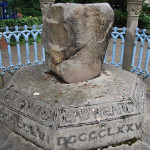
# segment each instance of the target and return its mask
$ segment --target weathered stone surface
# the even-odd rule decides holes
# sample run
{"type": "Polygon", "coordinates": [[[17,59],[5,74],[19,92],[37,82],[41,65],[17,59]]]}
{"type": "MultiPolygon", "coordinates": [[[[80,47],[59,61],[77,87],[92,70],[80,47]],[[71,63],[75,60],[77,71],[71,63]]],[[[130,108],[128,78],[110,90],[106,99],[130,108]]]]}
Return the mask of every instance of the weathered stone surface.
{"type": "Polygon", "coordinates": [[[23,138],[21,136],[17,135],[7,128],[3,126],[0,123],[0,150],[43,150],[39,148],[34,145],[28,141],[27,141],[23,138]]]}
{"type": "Polygon", "coordinates": [[[94,78],[100,74],[103,62],[104,57],[107,47],[109,40],[111,30],[113,25],[114,15],[113,11],[110,6],[106,3],[102,4],[72,4],[69,3],[65,4],[55,4],[50,8],[48,13],[44,21],[42,35],[42,41],[44,46],[46,50],[46,53],[50,55],[50,60],[47,60],[52,71],[59,75],[62,79],[68,83],[83,81],[94,78]]]}
{"type": "Polygon", "coordinates": [[[101,147],[122,142],[128,139],[137,138],[141,138],[143,119],[143,101],[145,98],[145,85],[137,76],[128,72],[114,68],[115,67],[107,66],[105,71],[101,76],[86,82],[80,82],[72,84],[66,84],[58,79],[57,80],[53,74],[45,74],[39,66],[27,68],[16,73],[8,86],[1,91],[0,96],[0,122],[12,130],[21,135],[30,141],[46,149],[58,150],[63,149],[70,150],[74,149],[78,150],[83,149],[89,149],[101,147]]]}

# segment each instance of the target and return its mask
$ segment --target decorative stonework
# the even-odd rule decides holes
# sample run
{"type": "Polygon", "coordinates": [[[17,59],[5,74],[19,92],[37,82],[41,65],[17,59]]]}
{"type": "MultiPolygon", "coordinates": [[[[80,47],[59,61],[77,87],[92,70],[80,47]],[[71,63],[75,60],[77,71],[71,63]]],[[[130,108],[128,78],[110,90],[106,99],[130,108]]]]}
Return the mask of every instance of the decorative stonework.
{"type": "Polygon", "coordinates": [[[49,74],[49,79],[47,79],[47,75],[42,71],[44,66],[37,66],[25,68],[18,71],[7,86],[0,91],[0,123],[1,123],[31,142],[35,143],[45,150],[79,150],[94,149],[120,143],[133,138],[141,139],[143,126],[143,106],[145,98],[145,83],[134,74],[115,68],[116,67],[106,65],[105,68],[106,68],[105,72],[101,74],[101,76],[86,82],[80,82],[73,84],[66,84],[61,81],[52,74],[49,74]],[[34,95],[35,92],[39,92],[39,95],[34,95]]]}
{"type": "Polygon", "coordinates": [[[128,12],[128,16],[139,16],[142,5],[143,0],[128,0],[127,10],[128,12]]]}
{"type": "Polygon", "coordinates": [[[39,0],[40,2],[41,9],[42,13],[42,16],[45,16],[47,11],[55,1],[56,0],[39,0]]]}

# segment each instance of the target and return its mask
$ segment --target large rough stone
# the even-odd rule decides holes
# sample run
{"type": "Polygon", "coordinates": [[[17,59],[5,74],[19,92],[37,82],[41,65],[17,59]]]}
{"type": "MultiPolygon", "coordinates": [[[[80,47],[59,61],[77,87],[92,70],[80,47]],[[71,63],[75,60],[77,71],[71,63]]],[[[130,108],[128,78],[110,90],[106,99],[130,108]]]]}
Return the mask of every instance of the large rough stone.
{"type": "Polygon", "coordinates": [[[134,138],[141,138],[143,122],[143,102],[145,98],[145,86],[142,80],[141,80],[135,75],[125,71],[114,68],[116,67],[107,66],[106,71],[101,74],[101,76],[86,82],[80,82],[72,84],[67,84],[59,80],[52,74],[45,74],[40,66],[34,66],[18,71],[10,82],[0,93],[0,122],[28,140],[38,145],[46,150],[83,150],[102,147],[122,142],[134,138]]]}
{"type": "Polygon", "coordinates": [[[42,41],[44,46],[46,50],[46,53],[50,55],[49,65],[51,70],[61,77],[65,81],[68,83],[83,81],[94,78],[100,74],[105,54],[109,40],[111,30],[113,25],[114,15],[113,11],[110,6],[106,3],[96,4],[73,4],[67,3],[65,4],[55,4],[50,8],[48,13],[44,21],[42,32],[42,41]]]}

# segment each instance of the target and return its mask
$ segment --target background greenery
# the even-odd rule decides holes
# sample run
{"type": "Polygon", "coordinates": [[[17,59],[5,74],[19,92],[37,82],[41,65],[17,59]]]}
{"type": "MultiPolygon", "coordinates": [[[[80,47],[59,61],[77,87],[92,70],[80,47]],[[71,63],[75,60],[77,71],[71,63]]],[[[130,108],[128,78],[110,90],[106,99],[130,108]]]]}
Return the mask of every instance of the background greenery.
{"type": "Polygon", "coordinates": [[[41,16],[37,17],[33,17],[29,16],[30,17],[26,17],[15,19],[10,19],[0,20],[0,27],[5,27],[6,26],[13,27],[17,25],[18,26],[22,26],[26,25],[30,26],[35,25],[41,25],[42,23],[42,17],[41,16]]]}
{"type": "MultiPolygon", "coordinates": [[[[8,19],[4,20],[0,20],[0,27],[4,27],[6,26],[13,27],[17,25],[20,26],[26,25],[30,26],[34,25],[38,25],[42,24],[42,16],[40,8],[40,4],[39,0],[10,0],[10,1],[9,5],[12,6],[13,5],[15,7],[16,11],[22,13],[23,17],[24,18],[8,19]]],[[[106,2],[110,4],[114,11],[115,15],[114,26],[121,27],[121,28],[126,26],[127,18],[127,0],[56,0],[55,3],[63,3],[67,2],[74,3],[99,3],[106,2]]],[[[143,29],[147,29],[150,30],[150,5],[143,3],[142,9],[140,13],[139,20],[139,28],[143,29]]],[[[32,44],[33,42],[33,41],[30,37],[29,39],[29,43],[32,44]]],[[[21,44],[23,44],[25,43],[22,37],[21,44]]],[[[13,45],[15,45],[15,43],[13,39],[11,43],[13,45]]],[[[38,37],[38,42],[40,42],[40,37],[38,37]]]]}
{"type": "MultiPolygon", "coordinates": [[[[4,25],[11,26],[17,25],[20,26],[25,25],[25,24],[30,26],[34,24],[37,25],[41,24],[42,22],[41,12],[40,8],[40,4],[39,0],[10,0],[10,4],[8,5],[13,5],[16,9],[17,12],[21,12],[22,13],[24,18],[20,19],[14,19],[16,20],[11,19],[9,20],[5,20],[2,22],[0,22],[0,26],[6,26],[4,25]],[[33,17],[28,17],[31,16],[33,17]]],[[[115,13],[115,17],[114,26],[120,27],[124,27],[126,26],[127,18],[127,0],[56,0],[55,3],[63,3],[67,2],[80,3],[97,3],[108,2],[111,6],[113,9],[115,13]]],[[[150,5],[143,3],[143,5],[139,18],[139,28],[143,28],[148,29],[150,30],[150,5]]]]}
{"type": "Polygon", "coordinates": [[[9,0],[9,4],[10,6],[14,6],[17,12],[21,12],[22,13],[24,17],[31,16],[35,17],[40,16],[42,16],[40,8],[40,4],[39,0],[9,0]]]}

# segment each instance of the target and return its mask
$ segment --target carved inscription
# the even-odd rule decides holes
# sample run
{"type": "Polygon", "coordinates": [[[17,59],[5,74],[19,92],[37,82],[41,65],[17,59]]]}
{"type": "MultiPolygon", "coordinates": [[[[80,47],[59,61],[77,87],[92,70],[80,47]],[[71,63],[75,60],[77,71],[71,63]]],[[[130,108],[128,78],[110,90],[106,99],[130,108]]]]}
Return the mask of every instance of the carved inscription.
{"type": "Polygon", "coordinates": [[[81,107],[61,109],[59,117],[60,116],[59,120],[60,126],[75,125],[79,124],[80,123],[84,123],[97,122],[97,119],[100,118],[100,120],[105,120],[119,117],[138,113],[138,112],[135,106],[129,101],[124,101],[122,102],[113,102],[113,105],[112,103],[100,104],[83,107],[83,106],[81,107]]]}
{"type": "Polygon", "coordinates": [[[101,129],[97,131],[92,131],[88,133],[86,132],[81,133],[78,135],[71,135],[68,137],[64,136],[62,137],[58,137],[57,140],[57,144],[58,146],[62,146],[68,144],[72,144],[78,142],[82,142],[89,141],[97,139],[106,138],[112,136],[114,137],[115,135],[122,134],[126,134],[130,133],[131,134],[130,132],[136,132],[138,129],[139,131],[142,125],[142,122],[138,122],[140,123],[132,123],[120,126],[117,126],[115,130],[115,132],[113,128],[101,129]]]}
{"type": "Polygon", "coordinates": [[[49,127],[53,127],[55,122],[59,123],[57,125],[55,124],[58,128],[69,126],[75,126],[79,124],[89,124],[98,123],[98,120],[109,120],[128,115],[136,114],[141,112],[135,104],[135,100],[142,109],[143,105],[143,101],[141,101],[141,97],[143,100],[144,96],[144,89],[141,90],[142,83],[138,82],[136,87],[134,93],[133,97],[134,101],[132,101],[127,100],[113,101],[113,103],[104,103],[87,105],[79,106],[73,106],[66,108],[59,108],[57,109],[51,106],[44,103],[40,103],[39,101],[35,101],[30,99],[29,100],[15,99],[11,101],[5,101],[6,99],[2,100],[4,105],[18,111],[18,113],[23,114],[21,115],[27,116],[32,118],[36,121],[49,126],[49,127]]]}
{"type": "Polygon", "coordinates": [[[41,129],[43,128],[41,128],[37,126],[36,126],[29,121],[30,122],[23,121],[22,117],[18,114],[11,113],[7,112],[2,108],[1,110],[0,108],[0,123],[2,120],[2,123],[6,124],[8,126],[13,129],[17,130],[18,133],[18,130],[25,134],[26,135],[28,135],[28,137],[37,138],[35,139],[40,140],[49,144],[50,142],[50,135],[45,131],[41,129]]]}
{"type": "Polygon", "coordinates": [[[43,103],[37,102],[39,101],[34,101],[34,99],[25,100],[14,98],[12,101],[10,98],[10,101],[5,99],[3,100],[3,104],[17,110],[22,113],[26,115],[28,115],[35,119],[36,120],[40,121],[50,126],[53,126],[52,122],[55,120],[54,116],[55,112],[55,108],[54,108],[49,105],[43,103]]]}

